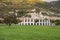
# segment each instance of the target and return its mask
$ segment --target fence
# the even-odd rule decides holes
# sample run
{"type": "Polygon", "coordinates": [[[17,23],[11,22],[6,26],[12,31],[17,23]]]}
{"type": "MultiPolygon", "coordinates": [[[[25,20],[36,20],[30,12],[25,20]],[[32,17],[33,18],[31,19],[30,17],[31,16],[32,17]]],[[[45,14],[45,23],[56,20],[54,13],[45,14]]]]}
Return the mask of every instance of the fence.
{"type": "Polygon", "coordinates": [[[35,19],[28,18],[30,19],[26,18],[28,19],[24,18],[22,22],[19,23],[19,25],[39,25],[46,26],[44,25],[49,26],[51,25],[51,24],[50,20],[48,20],[38,19],[38,22],[35,22],[35,19]]]}

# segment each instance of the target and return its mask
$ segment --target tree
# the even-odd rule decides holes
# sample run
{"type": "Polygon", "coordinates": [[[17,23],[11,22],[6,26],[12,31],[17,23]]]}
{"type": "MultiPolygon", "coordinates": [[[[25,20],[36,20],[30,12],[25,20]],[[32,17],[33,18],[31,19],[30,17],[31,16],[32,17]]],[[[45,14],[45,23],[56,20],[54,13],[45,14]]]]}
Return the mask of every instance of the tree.
{"type": "Polygon", "coordinates": [[[52,23],[55,23],[55,25],[60,25],[60,20],[51,20],[52,23]]]}
{"type": "Polygon", "coordinates": [[[10,26],[11,26],[12,23],[17,24],[18,22],[17,16],[13,13],[14,14],[9,14],[5,15],[4,19],[4,23],[5,23],[10,26]]]}
{"type": "Polygon", "coordinates": [[[17,13],[21,16],[19,17],[24,16],[25,16],[27,12],[26,13],[27,9],[22,9],[17,13]]]}

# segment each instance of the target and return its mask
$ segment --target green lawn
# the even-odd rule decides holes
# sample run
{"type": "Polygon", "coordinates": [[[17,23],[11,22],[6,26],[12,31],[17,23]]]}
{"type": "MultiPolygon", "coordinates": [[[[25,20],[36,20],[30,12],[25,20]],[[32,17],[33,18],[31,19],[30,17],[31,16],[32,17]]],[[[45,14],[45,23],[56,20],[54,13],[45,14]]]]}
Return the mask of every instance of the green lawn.
{"type": "Polygon", "coordinates": [[[10,27],[6,25],[0,25],[0,40],[60,40],[60,27],[58,26],[23,26],[13,25],[10,27]]]}

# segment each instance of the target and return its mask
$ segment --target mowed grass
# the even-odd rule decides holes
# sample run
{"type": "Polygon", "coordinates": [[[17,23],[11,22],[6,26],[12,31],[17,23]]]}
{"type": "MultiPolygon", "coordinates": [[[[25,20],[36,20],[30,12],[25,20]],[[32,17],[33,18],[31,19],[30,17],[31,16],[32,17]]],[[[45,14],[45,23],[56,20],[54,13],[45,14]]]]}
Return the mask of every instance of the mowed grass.
{"type": "Polygon", "coordinates": [[[60,40],[60,27],[58,26],[26,26],[14,25],[10,26],[10,27],[6,25],[0,25],[0,40],[60,40]]]}

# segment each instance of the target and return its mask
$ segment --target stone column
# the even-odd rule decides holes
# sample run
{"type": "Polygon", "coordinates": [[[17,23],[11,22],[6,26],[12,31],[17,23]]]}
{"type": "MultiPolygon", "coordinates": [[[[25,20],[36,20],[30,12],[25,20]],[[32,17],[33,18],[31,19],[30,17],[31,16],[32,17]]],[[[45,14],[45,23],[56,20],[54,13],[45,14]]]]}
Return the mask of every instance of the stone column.
{"type": "Polygon", "coordinates": [[[34,24],[34,18],[33,20],[33,26],[34,24]]]}
{"type": "Polygon", "coordinates": [[[47,26],[49,26],[49,20],[47,20],[47,26]]]}
{"type": "Polygon", "coordinates": [[[27,17],[27,22],[26,22],[28,26],[28,21],[29,19],[27,17]]]}
{"type": "Polygon", "coordinates": [[[37,26],[37,23],[36,24],[37,26]]]}
{"type": "Polygon", "coordinates": [[[44,20],[44,27],[46,24],[46,20],[44,20]]]}
{"type": "Polygon", "coordinates": [[[39,20],[39,26],[40,24],[40,18],[39,20]]]}
{"type": "Polygon", "coordinates": [[[42,20],[42,27],[43,25],[43,18],[42,20]]]}
{"type": "Polygon", "coordinates": [[[24,19],[24,23],[23,23],[25,26],[25,17],[24,19]]]}

